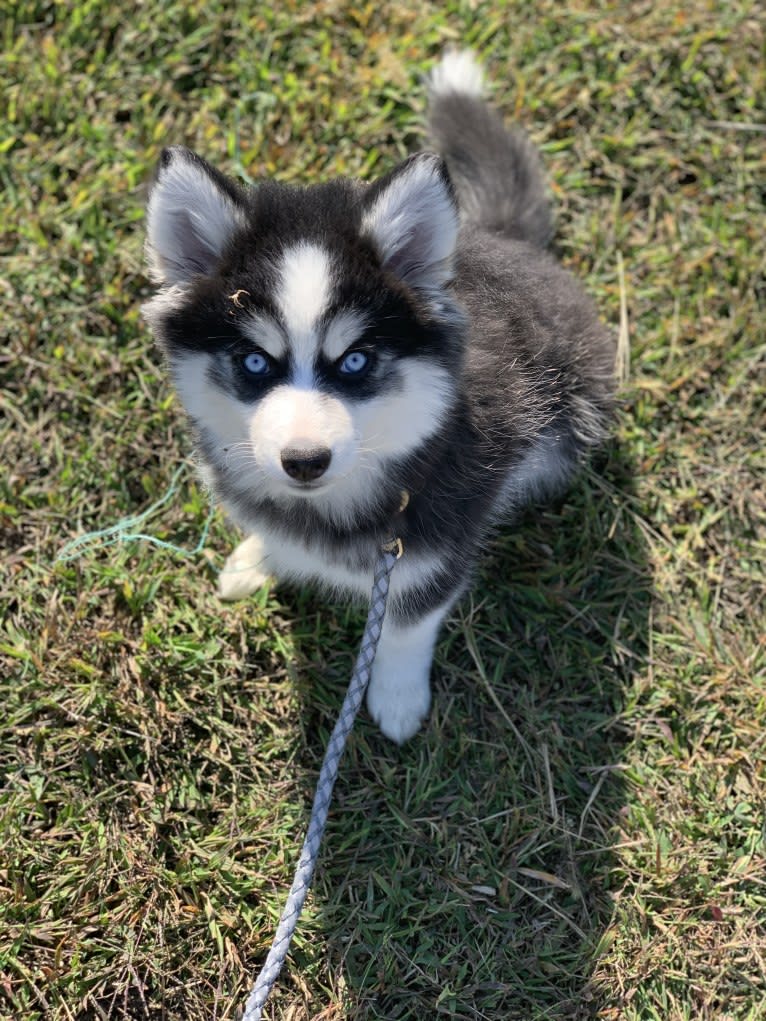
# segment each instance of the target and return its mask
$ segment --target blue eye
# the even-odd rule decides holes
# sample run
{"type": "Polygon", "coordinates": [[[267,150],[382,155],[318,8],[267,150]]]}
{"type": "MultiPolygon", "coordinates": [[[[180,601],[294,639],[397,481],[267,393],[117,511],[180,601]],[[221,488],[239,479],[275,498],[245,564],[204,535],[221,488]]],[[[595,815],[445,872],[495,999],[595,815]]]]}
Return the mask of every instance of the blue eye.
{"type": "Polygon", "coordinates": [[[356,350],[350,352],[344,356],[339,365],[339,371],[344,374],[351,375],[356,375],[361,373],[368,367],[369,361],[369,356],[362,351],[356,350]]]}
{"type": "Polygon", "coordinates": [[[268,373],[270,369],[269,363],[266,357],[259,352],[255,351],[245,356],[242,363],[246,372],[255,376],[262,376],[268,373]]]}

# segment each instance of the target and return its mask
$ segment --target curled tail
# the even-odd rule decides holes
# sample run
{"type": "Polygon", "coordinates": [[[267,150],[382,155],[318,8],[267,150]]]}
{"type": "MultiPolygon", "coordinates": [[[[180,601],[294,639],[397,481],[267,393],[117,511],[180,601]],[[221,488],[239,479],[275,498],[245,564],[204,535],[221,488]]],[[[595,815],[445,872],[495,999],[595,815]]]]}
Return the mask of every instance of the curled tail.
{"type": "Polygon", "coordinates": [[[550,240],[553,228],[550,207],[545,194],[543,173],[537,151],[521,129],[507,130],[499,115],[483,100],[484,86],[482,69],[470,51],[447,52],[431,73],[429,83],[428,126],[432,142],[445,159],[457,195],[462,217],[466,221],[488,231],[544,247],[550,240]]]}

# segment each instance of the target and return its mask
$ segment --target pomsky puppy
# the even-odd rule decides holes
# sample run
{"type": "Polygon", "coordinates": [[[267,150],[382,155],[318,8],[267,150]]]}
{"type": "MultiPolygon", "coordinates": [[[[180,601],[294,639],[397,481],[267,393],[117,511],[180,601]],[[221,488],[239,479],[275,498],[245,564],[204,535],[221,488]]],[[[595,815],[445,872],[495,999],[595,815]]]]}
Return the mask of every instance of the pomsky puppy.
{"type": "Polygon", "coordinates": [[[483,72],[470,52],[447,53],[429,78],[428,126],[434,150],[414,155],[371,184],[345,179],[300,188],[268,181],[245,190],[182,146],[164,150],[148,200],[147,257],[159,291],[143,308],[195,432],[204,478],[247,537],[227,560],[218,585],[224,600],[247,596],[271,576],[365,599],[382,542],[397,535],[405,553],[392,574],[389,608],[366,701],[385,735],[400,743],[415,734],[430,709],[429,676],[434,646],[442,620],[468,585],[482,545],[497,522],[530,501],[562,490],[586,452],[605,437],[614,393],[614,340],[577,284],[546,250],[553,226],[537,154],[523,132],[507,130],[484,98],[483,72]]]}

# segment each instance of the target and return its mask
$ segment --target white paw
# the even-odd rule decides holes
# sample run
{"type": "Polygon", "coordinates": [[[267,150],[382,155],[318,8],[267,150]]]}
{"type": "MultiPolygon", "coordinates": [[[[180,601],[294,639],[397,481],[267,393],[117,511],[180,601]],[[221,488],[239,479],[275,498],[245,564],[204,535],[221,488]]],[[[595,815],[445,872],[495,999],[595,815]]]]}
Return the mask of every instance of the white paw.
{"type": "Polygon", "coordinates": [[[246,539],[229,555],[219,576],[217,586],[219,598],[226,601],[241,599],[251,594],[269,582],[271,577],[268,572],[266,556],[261,539],[256,535],[251,535],[246,539]]]}
{"type": "Polygon", "coordinates": [[[429,713],[430,705],[430,690],[428,674],[407,678],[376,675],[374,671],[367,695],[367,704],[370,714],[385,736],[399,744],[407,740],[416,734],[429,713]]]}

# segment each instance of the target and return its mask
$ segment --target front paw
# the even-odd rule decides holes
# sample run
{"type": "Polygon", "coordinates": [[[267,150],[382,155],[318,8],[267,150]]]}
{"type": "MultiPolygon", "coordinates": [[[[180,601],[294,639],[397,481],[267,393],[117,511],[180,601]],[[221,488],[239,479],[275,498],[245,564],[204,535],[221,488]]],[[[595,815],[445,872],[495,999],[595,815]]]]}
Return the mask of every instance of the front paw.
{"type": "Polygon", "coordinates": [[[218,579],[217,588],[219,598],[226,601],[237,600],[252,594],[271,580],[267,567],[267,560],[261,539],[255,535],[251,535],[236,547],[226,560],[218,579]]]}
{"type": "Polygon", "coordinates": [[[376,675],[374,671],[367,695],[367,705],[371,716],[378,725],[384,735],[398,744],[401,744],[416,734],[429,713],[431,697],[428,674],[415,677],[376,675]]]}

